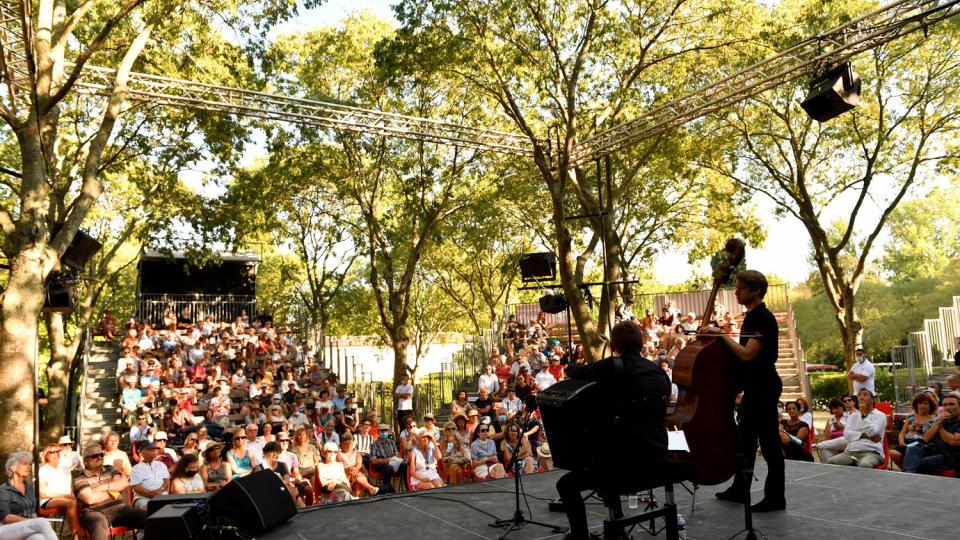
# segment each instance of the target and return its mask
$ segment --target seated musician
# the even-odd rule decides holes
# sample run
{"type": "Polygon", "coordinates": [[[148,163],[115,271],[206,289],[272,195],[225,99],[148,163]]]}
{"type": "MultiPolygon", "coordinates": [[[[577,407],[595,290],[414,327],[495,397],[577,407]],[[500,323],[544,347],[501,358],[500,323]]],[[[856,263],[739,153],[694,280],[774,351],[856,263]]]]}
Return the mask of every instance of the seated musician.
{"type": "Polygon", "coordinates": [[[610,346],[613,356],[591,364],[569,366],[566,373],[568,378],[593,381],[601,387],[601,395],[610,396],[610,409],[598,406],[598,410],[613,410],[619,418],[600,419],[599,424],[616,430],[622,439],[622,446],[633,455],[632,463],[643,464],[639,467],[626,466],[599,452],[591,457],[591,463],[582,469],[569,472],[557,481],[557,490],[564,504],[571,530],[566,539],[589,539],[584,501],[581,497],[581,490],[595,489],[606,497],[617,498],[621,494],[637,490],[632,487],[642,483],[648,472],[667,459],[667,434],[665,428],[666,405],[670,394],[670,381],[658,365],[642,357],[639,352],[643,344],[641,329],[634,322],[624,321],[616,325],[611,332],[610,346]]]}

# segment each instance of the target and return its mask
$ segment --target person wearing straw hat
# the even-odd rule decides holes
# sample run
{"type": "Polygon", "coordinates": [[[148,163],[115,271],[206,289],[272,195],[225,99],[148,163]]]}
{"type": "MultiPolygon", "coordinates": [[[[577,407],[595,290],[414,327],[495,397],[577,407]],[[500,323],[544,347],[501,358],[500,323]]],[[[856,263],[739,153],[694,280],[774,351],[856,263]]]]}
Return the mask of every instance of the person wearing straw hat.
{"type": "Polygon", "coordinates": [[[200,470],[200,475],[203,480],[206,491],[215,491],[221,488],[229,482],[233,475],[230,463],[222,458],[224,445],[218,442],[211,442],[203,452],[203,464],[200,470]]]}
{"type": "Polygon", "coordinates": [[[317,479],[321,493],[325,494],[335,502],[352,500],[354,498],[350,489],[350,484],[345,471],[344,465],[337,460],[340,449],[336,443],[328,442],[323,445],[322,454],[324,459],[317,467],[317,479]]]}
{"type": "Polygon", "coordinates": [[[536,450],[539,460],[540,467],[545,471],[549,471],[554,469],[552,460],[552,456],[548,442],[543,442],[536,450]]]}
{"type": "Polygon", "coordinates": [[[59,467],[69,471],[76,470],[82,468],[83,462],[78,452],[73,451],[73,445],[75,444],[70,435],[65,435],[60,437],[57,444],[59,445],[61,449],[59,467]]]}

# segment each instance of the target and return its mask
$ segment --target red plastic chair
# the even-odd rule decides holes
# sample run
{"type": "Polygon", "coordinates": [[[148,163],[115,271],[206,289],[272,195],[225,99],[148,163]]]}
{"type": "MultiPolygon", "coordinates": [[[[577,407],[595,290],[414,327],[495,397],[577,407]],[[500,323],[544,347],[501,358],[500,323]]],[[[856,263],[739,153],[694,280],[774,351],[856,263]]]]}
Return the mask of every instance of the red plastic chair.
{"type": "Polygon", "coordinates": [[[957,469],[951,469],[943,471],[942,471],[936,475],[943,477],[955,478],[957,473],[957,469]]]}
{"type": "Polygon", "coordinates": [[[37,511],[37,516],[50,520],[59,520],[60,522],[59,527],[54,527],[54,528],[59,536],[63,536],[66,526],[65,511],[61,509],[43,508],[38,506],[37,511]]]}

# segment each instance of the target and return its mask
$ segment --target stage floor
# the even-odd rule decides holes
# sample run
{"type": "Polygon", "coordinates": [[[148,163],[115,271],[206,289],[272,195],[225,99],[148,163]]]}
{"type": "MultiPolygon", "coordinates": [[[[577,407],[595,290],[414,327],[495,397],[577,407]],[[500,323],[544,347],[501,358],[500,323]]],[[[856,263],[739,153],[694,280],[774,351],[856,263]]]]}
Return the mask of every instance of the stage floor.
{"type": "MultiPolygon", "coordinates": [[[[755,516],[754,526],[771,540],[804,539],[869,540],[892,539],[953,539],[960,536],[960,479],[934,477],[789,461],[786,466],[788,511],[755,516]]],[[[490,539],[499,537],[503,531],[487,526],[493,518],[466,506],[464,502],[498,517],[509,518],[514,509],[513,479],[449,487],[425,492],[387,496],[305,511],[290,521],[260,536],[261,540],[298,539],[369,539],[490,539]]],[[[702,487],[697,491],[695,512],[691,512],[691,495],[681,487],[675,488],[680,511],[687,523],[687,538],[694,540],[714,539],[725,540],[743,528],[743,506],[717,501],[713,495],[720,487],[702,487]]],[[[554,485],[563,470],[527,476],[523,482],[532,514],[520,503],[527,518],[566,527],[565,514],[549,512],[546,500],[556,496],[554,485]]],[[[541,527],[527,525],[508,536],[517,539],[560,539],[563,535],[541,527]]],[[[600,531],[603,507],[591,499],[587,507],[592,530],[600,531]]],[[[755,500],[762,496],[762,483],[755,482],[752,489],[755,500]]],[[[758,476],[763,480],[765,473],[762,458],[758,463],[758,476]]],[[[635,529],[632,538],[649,537],[645,532],[635,529]]]]}

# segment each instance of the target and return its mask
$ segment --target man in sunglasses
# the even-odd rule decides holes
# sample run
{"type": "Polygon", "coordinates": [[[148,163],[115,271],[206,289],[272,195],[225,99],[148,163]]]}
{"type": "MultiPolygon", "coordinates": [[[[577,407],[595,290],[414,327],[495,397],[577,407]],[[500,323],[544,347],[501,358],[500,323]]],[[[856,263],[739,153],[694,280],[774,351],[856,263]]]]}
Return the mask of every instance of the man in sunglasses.
{"type": "Polygon", "coordinates": [[[114,526],[124,526],[141,530],[145,529],[146,512],[132,508],[124,502],[121,492],[129,487],[129,480],[124,474],[111,466],[103,464],[104,450],[100,444],[91,444],[83,450],[83,468],[73,472],[73,492],[77,499],[80,509],[79,521],[83,528],[90,533],[92,540],[107,540],[109,529],[114,526]]]}

